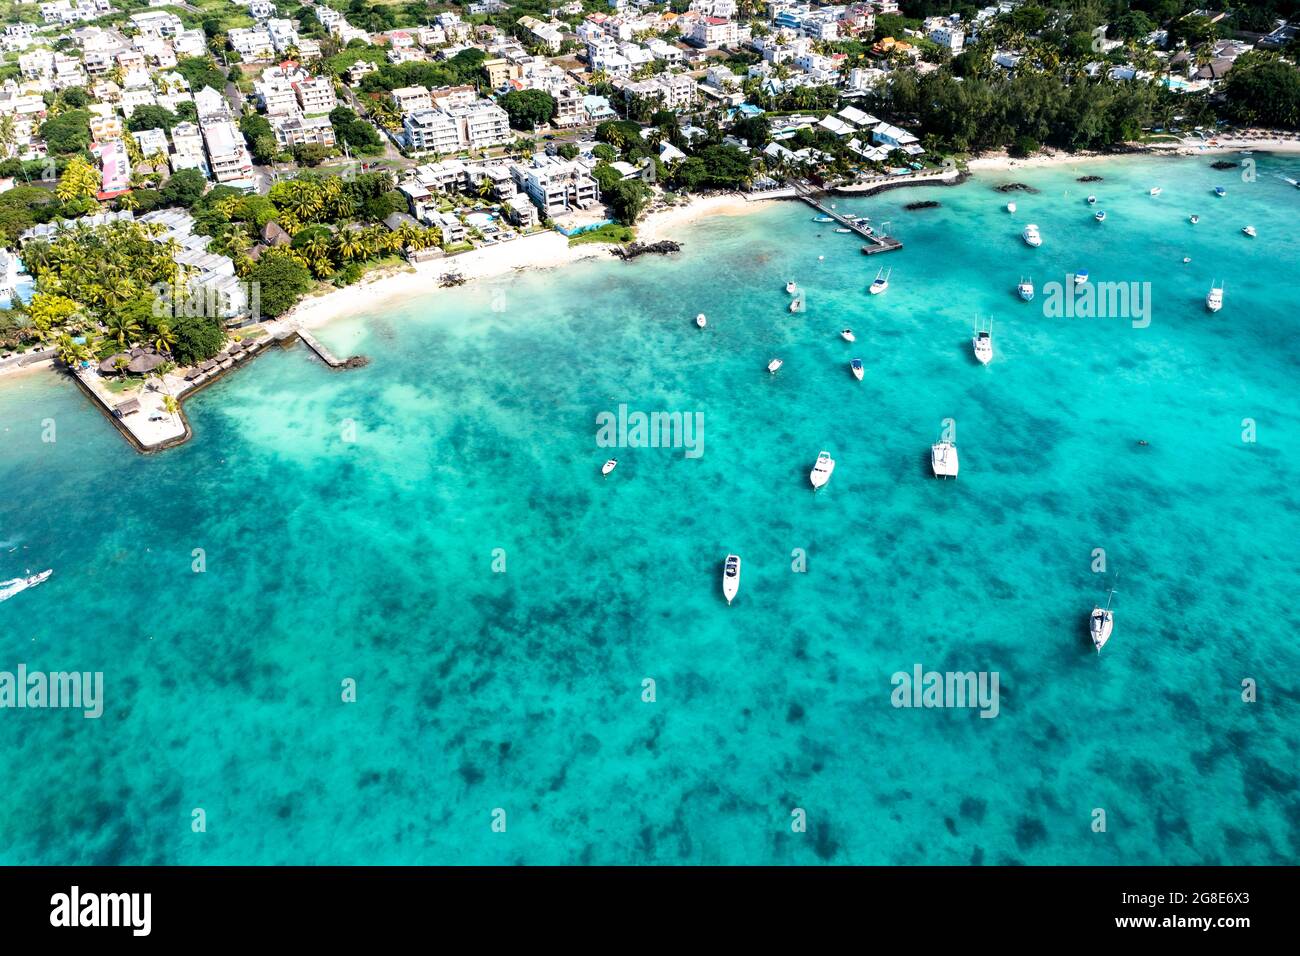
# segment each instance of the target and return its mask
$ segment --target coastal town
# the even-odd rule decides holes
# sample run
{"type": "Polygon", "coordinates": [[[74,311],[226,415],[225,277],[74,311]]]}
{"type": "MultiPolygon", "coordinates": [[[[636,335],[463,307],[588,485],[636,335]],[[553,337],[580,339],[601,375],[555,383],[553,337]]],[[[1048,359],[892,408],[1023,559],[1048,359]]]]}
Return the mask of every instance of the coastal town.
{"type": "MultiPolygon", "coordinates": [[[[595,255],[661,233],[653,224],[709,195],[753,202],[957,179],[972,158],[1144,149],[1204,150],[1232,144],[1294,144],[1300,113],[1296,26],[1262,6],[1255,16],[1183,3],[1135,4],[1111,22],[1067,5],[1010,0],[988,5],[883,0],[846,4],[718,0],[429,3],[366,2],[57,0],[6,3],[0,76],[0,372],[54,365],[68,373],[140,451],[171,447],[190,436],[181,400],[273,344],[301,340],[332,368],[364,362],[332,355],[301,322],[300,302],[397,275],[433,288],[497,269],[595,255]]],[[[886,252],[901,243],[847,222],[886,252]]]]}

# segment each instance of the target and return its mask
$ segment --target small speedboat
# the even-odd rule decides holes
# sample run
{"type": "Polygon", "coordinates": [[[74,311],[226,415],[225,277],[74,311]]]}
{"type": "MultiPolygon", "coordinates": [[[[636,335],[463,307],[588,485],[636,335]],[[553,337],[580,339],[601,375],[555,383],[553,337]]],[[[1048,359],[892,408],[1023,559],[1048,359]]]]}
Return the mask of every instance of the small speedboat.
{"type": "Polygon", "coordinates": [[[1087,270],[1079,270],[1074,273],[1074,285],[1080,285],[1085,284],[1088,280],[1089,274],[1087,270]]]}
{"type": "Polygon", "coordinates": [[[778,358],[774,358],[768,363],[767,370],[771,373],[775,373],[782,367],[783,361],[778,358]]]}
{"type": "Polygon", "coordinates": [[[954,443],[944,440],[932,445],[931,465],[935,477],[958,477],[958,458],[957,449],[954,443]]]}
{"type": "Polygon", "coordinates": [[[986,365],[990,362],[993,356],[993,350],[991,336],[991,321],[986,329],[977,325],[972,340],[973,351],[976,358],[981,364],[986,365]]]}
{"type": "Polygon", "coordinates": [[[851,360],[850,367],[852,373],[858,381],[862,381],[864,376],[864,370],[862,361],[856,358],[851,360]]]}
{"type": "Polygon", "coordinates": [[[855,336],[851,329],[843,329],[840,334],[843,339],[849,342],[855,342],[856,340],[855,336]]]}
{"type": "Polygon", "coordinates": [[[1027,280],[1022,279],[1017,286],[1017,293],[1021,299],[1027,302],[1033,300],[1035,294],[1035,290],[1031,279],[1027,280]]]}
{"type": "Polygon", "coordinates": [[[0,582],[0,601],[6,600],[27,589],[38,585],[46,581],[52,575],[53,569],[48,569],[41,572],[0,582]]]}
{"type": "Polygon", "coordinates": [[[608,475],[615,469],[618,463],[616,459],[607,460],[602,467],[602,475],[608,475]]]}
{"type": "Polygon", "coordinates": [[[829,481],[835,466],[835,461],[824,449],[819,454],[810,475],[810,480],[814,490],[821,488],[829,481]]]}
{"type": "Polygon", "coordinates": [[[877,295],[883,293],[888,289],[890,272],[883,269],[878,272],[877,277],[873,280],[869,287],[868,292],[872,295],[877,295]]]}
{"type": "Polygon", "coordinates": [[[1225,196],[1227,192],[1226,188],[1222,186],[1215,186],[1213,191],[1216,196],[1221,198],[1225,196]]]}
{"type": "Polygon", "coordinates": [[[834,230],[838,233],[851,233],[852,229],[845,227],[841,227],[834,230]]]}
{"type": "Polygon", "coordinates": [[[1182,264],[1187,264],[1191,262],[1191,257],[1185,256],[1184,256],[1182,260],[1182,264]]]}
{"type": "Polygon", "coordinates": [[[787,310],[792,313],[796,313],[803,310],[803,301],[801,296],[796,296],[790,303],[787,310]]]}
{"type": "Polygon", "coordinates": [[[1162,192],[1162,188],[1158,186],[1150,189],[1148,194],[1152,197],[1158,197],[1162,192]]]}
{"type": "Polygon", "coordinates": [[[1108,602],[1105,608],[1095,606],[1089,617],[1089,630],[1091,639],[1096,650],[1099,653],[1110,637],[1113,629],[1114,618],[1110,606],[1113,595],[1113,590],[1108,597],[1108,602]]]}
{"type": "Polygon", "coordinates": [[[820,223],[830,223],[835,221],[833,217],[823,215],[815,217],[813,221],[820,223]]]}
{"type": "Polygon", "coordinates": [[[1253,238],[1257,236],[1256,228],[1252,225],[1247,225],[1242,228],[1242,233],[1247,236],[1253,238]]]}
{"type": "Polygon", "coordinates": [[[1207,309],[1213,313],[1217,313],[1223,307],[1224,291],[1223,286],[1212,281],[1212,286],[1206,295],[1205,302],[1207,309]]]}
{"type": "Polygon", "coordinates": [[[1096,195],[1089,195],[1087,198],[1087,203],[1091,205],[1096,203],[1097,199],[1096,195]]]}
{"type": "Polygon", "coordinates": [[[1189,221],[1191,224],[1195,224],[1199,223],[1199,216],[1195,214],[1189,215],[1189,221]]]}
{"type": "Polygon", "coordinates": [[[1041,246],[1042,242],[1041,236],[1037,224],[1028,224],[1022,232],[1022,238],[1027,245],[1035,248],[1041,246]]]}
{"type": "Polygon", "coordinates": [[[1016,202],[1008,202],[1006,205],[1006,209],[1008,213],[1015,213],[1017,209],[1016,202]]]}
{"type": "Polygon", "coordinates": [[[707,323],[706,317],[702,312],[695,317],[695,324],[701,329],[706,327],[707,323]]]}
{"type": "Polygon", "coordinates": [[[794,294],[797,290],[797,284],[792,280],[787,282],[785,289],[788,294],[794,294]]]}
{"type": "Polygon", "coordinates": [[[1095,221],[1099,223],[1104,222],[1107,214],[1104,210],[1099,210],[1094,216],[1095,221]]]}
{"type": "Polygon", "coordinates": [[[740,585],[741,559],[738,555],[728,554],[724,563],[723,586],[723,592],[729,606],[736,596],[740,585]]]}

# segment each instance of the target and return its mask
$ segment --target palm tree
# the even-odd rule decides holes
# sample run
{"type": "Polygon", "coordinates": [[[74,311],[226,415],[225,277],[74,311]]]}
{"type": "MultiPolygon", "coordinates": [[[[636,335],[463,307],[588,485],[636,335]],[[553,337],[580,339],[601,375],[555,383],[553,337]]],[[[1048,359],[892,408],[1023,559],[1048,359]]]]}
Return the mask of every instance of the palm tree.
{"type": "Polygon", "coordinates": [[[167,323],[159,322],[154,329],[151,338],[151,343],[157,351],[169,354],[178,339],[167,323]]]}
{"type": "Polygon", "coordinates": [[[105,324],[111,337],[115,339],[120,347],[125,348],[129,341],[134,341],[141,331],[138,323],[128,315],[116,313],[108,317],[105,324]]]}

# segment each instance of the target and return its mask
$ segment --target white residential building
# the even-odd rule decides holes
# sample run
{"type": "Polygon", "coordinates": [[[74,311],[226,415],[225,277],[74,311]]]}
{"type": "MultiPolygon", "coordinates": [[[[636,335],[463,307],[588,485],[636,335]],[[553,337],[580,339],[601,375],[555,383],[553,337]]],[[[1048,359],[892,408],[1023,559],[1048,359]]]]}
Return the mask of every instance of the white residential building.
{"type": "Polygon", "coordinates": [[[297,102],[303,113],[309,116],[330,113],[337,105],[337,99],[331,78],[324,76],[312,77],[308,76],[294,81],[292,85],[297,98],[297,102]]]}
{"type": "Polygon", "coordinates": [[[459,124],[450,116],[440,110],[425,108],[406,113],[403,119],[403,126],[407,143],[411,150],[424,152],[449,153],[457,152],[461,147],[459,124]]]}
{"type": "Polygon", "coordinates": [[[220,184],[248,178],[252,171],[252,163],[242,134],[233,122],[226,120],[203,124],[202,133],[207,150],[211,174],[220,184]]]}

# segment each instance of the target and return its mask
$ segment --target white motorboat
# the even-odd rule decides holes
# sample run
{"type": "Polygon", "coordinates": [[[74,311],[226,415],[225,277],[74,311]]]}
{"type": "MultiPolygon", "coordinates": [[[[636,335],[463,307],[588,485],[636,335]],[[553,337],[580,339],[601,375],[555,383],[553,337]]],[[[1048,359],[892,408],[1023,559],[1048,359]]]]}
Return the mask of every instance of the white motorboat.
{"type": "Polygon", "coordinates": [[[726,558],[724,565],[723,584],[723,592],[729,606],[738,593],[741,571],[741,558],[734,554],[729,554],[726,558]]]}
{"type": "Polygon", "coordinates": [[[1150,189],[1148,194],[1152,197],[1158,197],[1162,192],[1162,188],[1158,186],[1150,189]]]}
{"type": "Polygon", "coordinates": [[[1257,236],[1257,231],[1253,225],[1247,225],[1242,228],[1242,233],[1248,237],[1253,238],[1257,236]]]}
{"type": "Polygon", "coordinates": [[[1220,198],[1226,196],[1226,188],[1220,185],[1221,186],[1215,186],[1213,191],[1216,196],[1220,198]]]}
{"type": "Polygon", "coordinates": [[[1212,281],[1212,285],[1205,298],[1205,303],[1208,310],[1212,312],[1216,312],[1220,311],[1223,305],[1224,293],[1224,286],[1212,281]]]}
{"type": "Polygon", "coordinates": [[[943,440],[932,445],[931,463],[934,476],[944,478],[957,477],[959,467],[957,448],[953,442],[943,440]]]}
{"type": "Polygon", "coordinates": [[[1079,270],[1074,273],[1074,285],[1080,285],[1085,284],[1088,280],[1089,274],[1087,270],[1079,270]]]}
{"type": "Polygon", "coordinates": [[[695,317],[695,324],[702,329],[706,327],[707,323],[706,317],[702,312],[695,317]]]}
{"type": "Polygon", "coordinates": [[[1191,257],[1185,256],[1182,260],[1182,264],[1187,264],[1191,262],[1191,257]]]}
{"type": "Polygon", "coordinates": [[[788,294],[794,294],[797,290],[797,284],[792,280],[787,282],[785,289],[788,294]]]}
{"type": "Polygon", "coordinates": [[[840,334],[843,339],[849,342],[855,342],[856,340],[855,336],[852,330],[847,328],[842,330],[840,334]]]}
{"type": "Polygon", "coordinates": [[[1027,245],[1035,248],[1041,246],[1042,242],[1041,236],[1037,224],[1028,224],[1024,229],[1022,233],[1022,238],[1027,245]]]}
{"type": "Polygon", "coordinates": [[[829,480],[835,467],[835,460],[823,449],[819,454],[810,475],[811,484],[815,490],[824,486],[829,480]]]}
{"type": "Polygon", "coordinates": [[[769,363],[767,367],[768,372],[773,374],[781,368],[783,364],[782,360],[778,358],[773,358],[769,363]]]}
{"type": "Polygon", "coordinates": [[[1033,300],[1035,293],[1034,284],[1033,286],[1032,278],[1027,281],[1022,278],[1017,287],[1017,293],[1021,299],[1027,302],[1033,300]]]}
{"type": "Polygon", "coordinates": [[[1087,198],[1087,203],[1091,205],[1096,204],[1097,200],[1097,196],[1089,194],[1087,198]]]}
{"type": "Polygon", "coordinates": [[[991,319],[986,327],[981,327],[977,322],[974,335],[972,339],[972,345],[975,357],[982,364],[987,365],[993,357],[993,351],[991,335],[991,319]]]}
{"type": "Polygon", "coordinates": [[[606,461],[602,467],[602,475],[606,476],[614,470],[618,464],[617,459],[611,459],[606,461]]]}
{"type": "Polygon", "coordinates": [[[889,286],[889,278],[892,270],[881,269],[876,277],[869,286],[868,292],[872,295],[877,295],[886,291],[889,286]]]}
{"type": "Polygon", "coordinates": [[[864,370],[862,361],[856,358],[851,360],[850,367],[852,373],[858,381],[862,381],[864,376],[864,370]]]}
{"type": "Polygon", "coordinates": [[[46,581],[52,574],[52,568],[41,572],[0,582],[0,601],[6,600],[29,588],[34,587],[46,581]]]}
{"type": "Polygon", "coordinates": [[[1104,210],[1099,210],[1094,216],[1095,221],[1099,223],[1104,222],[1107,214],[1104,210]]]}
{"type": "Polygon", "coordinates": [[[1089,617],[1089,630],[1091,639],[1098,654],[1110,637],[1113,629],[1114,617],[1110,607],[1114,592],[1113,588],[1109,593],[1106,607],[1095,606],[1089,617]]]}
{"type": "Polygon", "coordinates": [[[787,310],[792,313],[797,313],[803,311],[804,307],[804,303],[802,295],[797,295],[790,303],[787,310]]]}
{"type": "Polygon", "coordinates": [[[1006,205],[1006,209],[1008,213],[1015,213],[1017,209],[1017,206],[1015,202],[1008,202],[1006,205]]]}
{"type": "Polygon", "coordinates": [[[1199,223],[1199,216],[1195,214],[1189,215],[1189,221],[1191,224],[1195,224],[1199,223]]]}
{"type": "Polygon", "coordinates": [[[845,227],[841,227],[834,230],[838,233],[851,233],[852,229],[845,227]]]}
{"type": "Polygon", "coordinates": [[[835,221],[833,217],[823,215],[815,217],[813,221],[820,223],[830,223],[835,221]]]}

